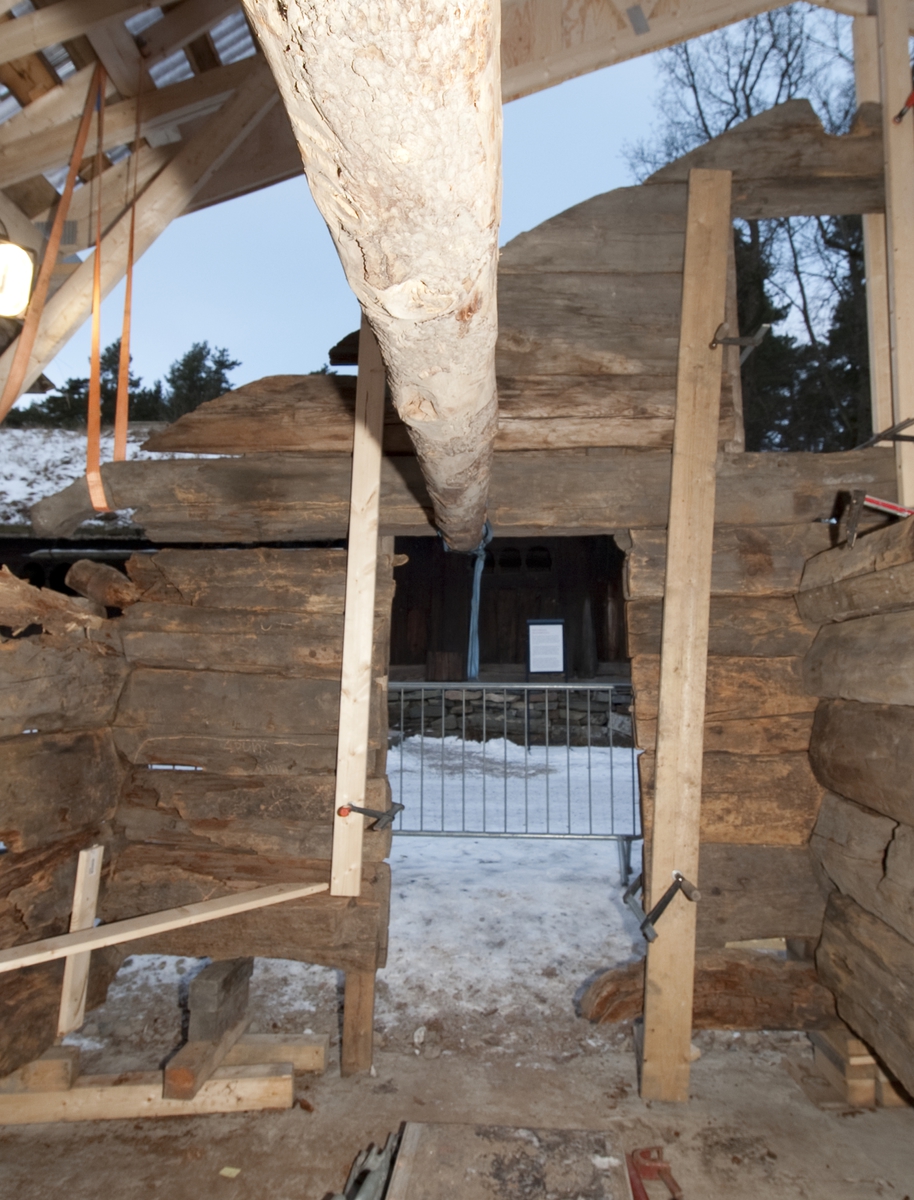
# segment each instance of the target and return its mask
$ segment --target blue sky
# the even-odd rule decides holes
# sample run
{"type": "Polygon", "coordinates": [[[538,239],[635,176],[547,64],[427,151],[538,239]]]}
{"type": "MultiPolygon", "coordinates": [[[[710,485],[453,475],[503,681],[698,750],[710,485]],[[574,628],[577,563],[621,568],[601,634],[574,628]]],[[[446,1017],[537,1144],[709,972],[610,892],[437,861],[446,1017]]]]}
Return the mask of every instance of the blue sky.
{"type": "MultiPolygon", "coordinates": [[[[319,369],[326,361],[329,347],[359,324],[358,306],[346,282],[329,234],[301,177],[175,221],[141,259],[135,268],[132,352],[135,372],[151,383],[196,340],[227,348],[243,364],[231,376],[236,386],[269,374],[299,374],[319,369]]],[[[657,91],[652,55],[591,74],[506,105],[504,112],[504,193],[501,242],[591,196],[632,182],[622,152],[623,144],[648,134],[655,115],[652,101],[657,91]]],[[[87,321],[46,371],[55,383],[88,374],[89,326],[87,321]]],[[[118,287],[104,303],[102,314],[103,346],[120,336],[124,287],[118,287]]]]}

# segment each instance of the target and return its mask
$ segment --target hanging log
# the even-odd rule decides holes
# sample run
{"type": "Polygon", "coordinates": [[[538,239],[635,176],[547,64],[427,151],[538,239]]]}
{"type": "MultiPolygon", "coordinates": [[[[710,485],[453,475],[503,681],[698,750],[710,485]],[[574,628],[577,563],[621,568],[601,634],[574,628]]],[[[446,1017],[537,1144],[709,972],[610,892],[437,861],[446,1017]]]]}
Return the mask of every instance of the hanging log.
{"type": "Polygon", "coordinates": [[[910,785],[914,774],[914,708],[909,706],[866,704],[838,700],[820,703],[816,713],[810,748],[811,765],[819,781],[826,787],[891,818],[914,826],[914,794],[910,785]]]}
{"type": "Polygon", "coordinates": [[[338,0],[318,7],[293,0],[284,5],[248,0],[245,5],[278,84],[298,142],[311,191],[332,233],[348,279],[380,343],[396,408],[412,432],[441,531],[451,547],[467,550],[478,544],[485,515],[490,463],[497,416],[494,351],[497,328],[495,285],[500,184],[500,6],[491,0],[429,1],[412,9],[389,3],[367,8],[354,0],[338,0]]]}

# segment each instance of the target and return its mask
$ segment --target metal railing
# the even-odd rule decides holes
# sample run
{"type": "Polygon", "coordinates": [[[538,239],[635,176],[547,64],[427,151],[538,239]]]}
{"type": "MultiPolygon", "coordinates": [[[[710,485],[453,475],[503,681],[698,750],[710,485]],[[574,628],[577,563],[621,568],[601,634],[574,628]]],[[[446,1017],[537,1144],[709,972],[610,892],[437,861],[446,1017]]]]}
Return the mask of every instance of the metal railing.
{"type": "Polygon", "coordinates": [[[641,836],[636,752],[632,739],[630,686],[593,683],[554,684],[396,683],[389,684],[389,731],[388,775],[394,800],[405,806],[393,827],[401,835],[597,839],[619,841],[624,865],[629,859],[631,842],[641,836]]]}

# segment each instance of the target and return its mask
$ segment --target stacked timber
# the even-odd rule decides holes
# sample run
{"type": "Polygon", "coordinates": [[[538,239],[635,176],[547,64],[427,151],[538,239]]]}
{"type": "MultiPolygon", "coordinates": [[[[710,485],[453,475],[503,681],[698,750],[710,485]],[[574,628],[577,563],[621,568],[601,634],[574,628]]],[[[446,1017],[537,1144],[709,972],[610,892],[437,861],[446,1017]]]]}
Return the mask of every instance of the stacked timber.
{"type": "Polygon", "coordinates": [[[914,520],[907,520],[861,537],[853,548],[842,546],[813,558],[806,567],[797,601],[801,615],[822,627],[805,659],[804,676],[808,690],[821,698],[815,715],[810,748],[811,764],[825,795],[810,845],[829,898],[817,961],[821,979],[834,991],[839,1014],[909,1092],[914,1093],[914,866],[914,686],[914,520]]]}
{"type": "MultiPolygon", "coordinates": [[[[110,727],[128,668],[118,652],[90,638],[106,624],[104,609],[91,601],[37,590],[0,568],[0,841],[5,849],[0,861],[0,946],[5,948],[68,932],[79,850],[98,844],[105,845],[105,874],[110,872],[114,817],[124,771],[110,727]]],[[[0,991],[0,1077],[39,1057],[56,1037],[64,963],[60,961],[28,968],[5,976],[0,991]]],[[[87,1002],[89,1008],[101,1002],[123,955],[115,948],[93,955],[87,1002]]]]}
{"type": "MultiPolygon", "coordinates": [[[[167,550],[130,559],[127,576],[93,562],[76,563],[66,579],[85,599],[41,591],[0,570],[0,837],[9,850],[0,861],[0,947],[67,932],[78,851],[99,842],[106,846],[98,913],[106,923],[275,883],[326,882],[330,873],[346,563],[343,549],[253,549],[167,550]]],[[[286,903],[281,914],[262,909],[130,944],[132,950],[229,958],[261,955],[324,964],[347,972],[372,973],[386,960],[390,831],[366,834],[361,896],[353,900],[324,895],[286,903]]],[[[55,1037],[63,962],[8,974],[0,1002],[0,1076],[40,1056],[55,1037]]],[[[390,804],[386,777],[386,678],[392,581],[392,546],[382,542],[376,604],[367,804],[381,810],[390,804]]],[[[88,1002],[99,1003],[126,949],[92,954],[97,977],[88,1002]]]]}

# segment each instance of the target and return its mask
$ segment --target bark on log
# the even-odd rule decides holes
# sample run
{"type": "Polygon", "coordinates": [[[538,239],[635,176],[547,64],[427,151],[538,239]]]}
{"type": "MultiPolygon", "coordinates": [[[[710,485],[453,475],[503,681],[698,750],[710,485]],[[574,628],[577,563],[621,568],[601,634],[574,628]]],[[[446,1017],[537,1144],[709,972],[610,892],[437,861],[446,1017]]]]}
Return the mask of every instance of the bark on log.
{"type": "Polygon", "coordinates": [[[914,706],[914,677],[912,649],[914,642],[914,609],[906,611],[860,618],[852,621],[825,626],[820,630],[804,662],[805,685],[811,694],[830,699],[856,700],[864,703],[914,706]]]}
{"type": "MultiPolygon", "coordinates": [[[[706,753],[703,759],[702,784],[701,841],[706,842],[790,846],[805,845],[813,828],[821,801],[822,791],[811,772],[807,754],[753,755],[706,753]]],[[[654,753],[647,750],[638,760],[642,794],[642,817],[645,836],[650,837],[653,814],[654,753]]]]}
{"type": "Polygon", "coordinates": [[[877,916],[897,932],[914,942],[914,896],[910,882],[914,875],[914,827],[900,824],[832,793],[826,793],[810,843],[811,852],[834,885],[869,912],[877,916]]]}
{"type": "Polygon", "coordinates": [[[381,346],[395,405],[411,431],[442,533],[452,547],[468,551],[480,543],[497,415],[495,375],[497,237],[500,202],[500,7],[489,0],[466,0],[457,7],[434,0],[408,11],[391,4],[370,9],[352,0],[316,8],[296,0],[279,7],[264,0],[248,0],[245,5],[278,84],[295,133],[312,193],[334,238],[344,269],[381,346]]]}
{"type": "MultiPolygon", "coordinates": [[[[798,615],[796,603],[792,597],[718,596],[712,599],[710,608],[709,655],[743,657],[778,657],[803,656],[808,650],[817,631],[798,615]]],[[[643,654],[659,655],[663,600],[628,600],[625,611],[628,652],[631,657],[643,654]]]]}
{"type": "MultiPolygon", "coordinates": [[[[817,980],[814,966],[803,962],[785,961],[761,953],[730,951],[724,953],[702,953],[696,957],[693,1029],[800,1030],[826,1028],[835,1022],[834,998],[817,980]]],[[[642,1013],[644,985],[644,959],[600,974],[590,985],[581,1000],[581,1014],[593,1023],[604,1024],[634,1019],[642,1013]]]]}
{"type": "Polygon", "coordinates": [[[5,565],[0,567],[0,625],[8,627],[14,636],[33,625],[39,626],[48,634],[65,635],[80,630],[101,628],[105,622],[105,610],[93,601],[65,595],[50,589],[39,589],[18,578],[5,565]]]}
{"type": "Polygon", "coordinates": [[[815,956],[820,977],[835,995],[839,1015],[876,1053],[909,1092],[914,1093],[914,944],[845,896],[835,893],[829,899],[821,942],[815,956]]]}
{"type": "Polygon", "coordinates": [[[837,700],[820,703],[816,712],[810,747],[810,759],[814,772],[823,786],[895,820],[914,826],[914,792],[910,783],[914,777],[914,707],[866,704],[837,700]]]}

